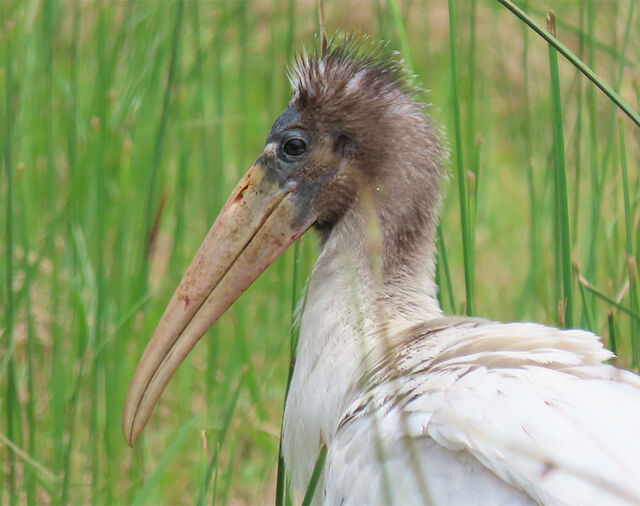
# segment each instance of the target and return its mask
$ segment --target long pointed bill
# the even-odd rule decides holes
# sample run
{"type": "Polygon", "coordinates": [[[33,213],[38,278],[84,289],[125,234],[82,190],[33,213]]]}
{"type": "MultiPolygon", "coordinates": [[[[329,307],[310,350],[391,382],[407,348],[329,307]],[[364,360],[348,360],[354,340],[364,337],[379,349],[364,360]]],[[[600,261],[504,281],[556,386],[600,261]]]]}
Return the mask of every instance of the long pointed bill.
{"type": "Polygon", "coordinates": [[[203,335],[259,275],[298,237],[311,225],[312,219],[298,220],[294,202],[294,183],[283,187],[267,175],[262,165],[258,162],[252,166],[234,190],[203,242],[170,301],[144,352],[131,381],[123,409],[122,428],[125,439],[131,446],[138,439],[148,420],[156,403],[176,369],[203,335]]]}

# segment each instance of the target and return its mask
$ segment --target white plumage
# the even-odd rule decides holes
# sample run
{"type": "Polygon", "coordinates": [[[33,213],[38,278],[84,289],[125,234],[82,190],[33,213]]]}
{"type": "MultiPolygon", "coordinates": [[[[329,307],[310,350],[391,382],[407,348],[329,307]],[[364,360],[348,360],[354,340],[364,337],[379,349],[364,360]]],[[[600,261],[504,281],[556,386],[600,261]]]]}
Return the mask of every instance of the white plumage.
{"type": "Polygon", "coordinates": [[[295,489],[304,492],[322,444],[328,444],[328,454],[323,478],[315,499],[326,504],[411,504],[460,505],[514,504],[585,505],[640,504],[640,377],[603,363],[613,356],[593,333],[579,330],[561,330],[531,323],[501,323],[462,317],[442,317],[428,282],[429,267],[403,284],[402,297],[421,301],[423,311],[393,319],[384,345],[375,330],[383,303],[370,297],[374,292],[364,257],[358,258],[358,235],[353,227],[336,227],[318,259],[311,278],[303,314],[296,366],[285,410],[284,449],[295,489]]]}

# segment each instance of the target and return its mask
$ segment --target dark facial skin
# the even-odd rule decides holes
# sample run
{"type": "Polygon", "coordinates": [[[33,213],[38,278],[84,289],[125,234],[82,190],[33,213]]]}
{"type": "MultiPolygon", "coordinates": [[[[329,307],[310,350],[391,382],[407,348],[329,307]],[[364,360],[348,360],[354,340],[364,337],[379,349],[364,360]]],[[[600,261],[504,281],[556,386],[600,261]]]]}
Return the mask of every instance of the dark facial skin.
{"type": "MultiPolygon", "coordinates": [[[[279,180],[285,181],[293,179],[308,157],[309,151],[309,142],[304,131],[299,128],[301,118],[299,113],[291,107],[287,107],[274,123],[268,135],[263,160],[268,172],[275,171],[279,180]],[[271,145],[276,145],[275,158],[267,154],[267,148],[271,145]]],[[[274,152],[269,150],[270,155],[274,152]]]]}
{"type": "Polygon", "coordinates": [[[264,153],[260,159],[268,175],[274,177],[281,186],[296,182],[297,187],[294,201],[298,210],[296,219],[302,220],[312,213],[317,216],[315,228],[324,228],[333,224],[343,213],[352,194],[345,187],[348,165],[344,156],[346,137],[340,134],[331,134],[318,131],[315,125],[306,126],[304,119],[298,111],[291,107],[287,107],[274,123],[268,135],[264,153]]]}

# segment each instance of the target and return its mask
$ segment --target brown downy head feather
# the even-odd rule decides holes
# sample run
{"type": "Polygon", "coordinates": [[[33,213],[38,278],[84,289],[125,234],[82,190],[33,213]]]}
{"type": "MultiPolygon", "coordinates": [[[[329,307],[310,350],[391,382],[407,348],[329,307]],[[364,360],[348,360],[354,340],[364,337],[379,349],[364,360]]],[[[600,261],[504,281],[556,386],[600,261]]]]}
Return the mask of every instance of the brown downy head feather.
{"type": "Polygon", "coordinates": [[[309,162],[317,171],[332,167],[332,181],[318,193],[315,204],[319,215],[317,227],[325,236],[333,226],[356,201],[364,183],[372,193],[384,240],[385,262],[410,262],[417,249],[430,245],[436,223],[444,154],[435,129],[424,112],[424,104],[418,100],[419,90],[413,86],[402,61],[397,54],[386,50],[385,46],[370,39],[351,36],[334,36],[329,42],[324,56],[300,54],[289,72],[294,94],[289,105],[300,113],[300,126],[310,134],[311,146],[316,153],[309,162]]]}

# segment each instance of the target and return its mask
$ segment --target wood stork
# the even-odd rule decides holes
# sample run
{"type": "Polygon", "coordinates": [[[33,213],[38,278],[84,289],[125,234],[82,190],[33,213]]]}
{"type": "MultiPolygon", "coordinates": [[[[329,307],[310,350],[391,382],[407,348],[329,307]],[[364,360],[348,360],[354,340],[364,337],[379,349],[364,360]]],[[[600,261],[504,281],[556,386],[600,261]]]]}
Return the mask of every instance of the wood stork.
{"type": "Polygon", "coordinates": [[[444,153],[437,136],[399,62],[372,43],[345,37],[333,40],[323,54],[299,56],[291,71],[293,98],[272,126],[263,152],[231,194],[172,297],[138,365],[125,402],[121,428],[129,445],[137,440],[171,375],[203,334],[278,255],[310,227],[319,233],[322,245],[310,279],[301,318],[297,360],[285,409],[283,451],[294,488],[305,491],[321,446],[327,444],[327,460],[315,500],[327,504],[432,504],[439,505],[508,504],[640,504],[640,377],[603,363],[612,357],[593,333],[580,330],[562,330],[532,323],[498,323],[481,319],[444,316],[437,301],[434,279],[435,233],[444,153]]]}

